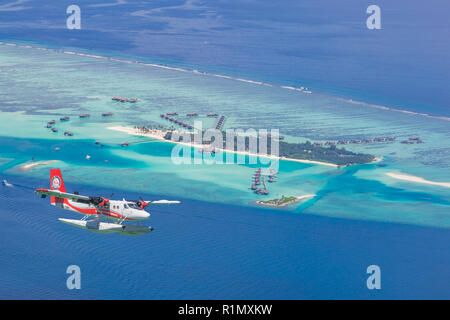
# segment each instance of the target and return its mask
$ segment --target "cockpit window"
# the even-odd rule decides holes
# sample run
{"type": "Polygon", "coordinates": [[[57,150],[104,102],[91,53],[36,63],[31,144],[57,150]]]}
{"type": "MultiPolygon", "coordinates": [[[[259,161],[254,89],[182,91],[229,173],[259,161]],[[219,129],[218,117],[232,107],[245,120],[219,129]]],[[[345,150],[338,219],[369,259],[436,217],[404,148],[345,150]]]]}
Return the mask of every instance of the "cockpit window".
{"type": "Polygon", "coordinates": [[[141,209],[135,204],[137,203],[128,203],[129,207],[135,209],[141,209]]]}

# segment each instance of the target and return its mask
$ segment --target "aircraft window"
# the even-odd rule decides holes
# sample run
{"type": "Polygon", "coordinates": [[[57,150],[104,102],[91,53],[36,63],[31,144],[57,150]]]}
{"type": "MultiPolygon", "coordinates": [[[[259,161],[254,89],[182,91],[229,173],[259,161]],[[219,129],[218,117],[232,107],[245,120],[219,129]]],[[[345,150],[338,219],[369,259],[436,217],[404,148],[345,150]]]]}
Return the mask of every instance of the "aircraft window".
{"type": "Polygon", "coordinates": [[[124,208],[127,209],[129,208],[127,204],[124,204],[124,208]]]}

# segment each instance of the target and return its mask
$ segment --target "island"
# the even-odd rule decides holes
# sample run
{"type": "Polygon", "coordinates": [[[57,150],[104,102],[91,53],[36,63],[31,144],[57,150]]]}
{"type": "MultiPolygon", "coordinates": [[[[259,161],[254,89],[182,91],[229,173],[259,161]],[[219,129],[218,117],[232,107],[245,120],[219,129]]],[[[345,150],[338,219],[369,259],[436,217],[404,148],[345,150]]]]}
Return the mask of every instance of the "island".
{"type": "Polygon", "coordinates": [[[278,207],[284,207],[298,202],[302,200],[313,198],[315,195],[313,194],[311,195],[305,195],[294,197],[296,196],[284,196],[284,194],[281,198],[277,199],[273,199],[264,201],[260,200],[261,201],[256,201],[256,204],[265,206],[278,207]]]}
{"type": "MultiPolygon", "coordinates": [[[[290,143],[277,140],[279,151],[277,156],[271,154],[272,141],[276,138],[267,138],[267,150],[259,151],[259,138],[256,138],[257,153],[250,153],[250,137],[244,137],[245,144],[243,150],[239,150],[237,141],[238,137],[234,135],[234,148],[231,149],[226,147],[226,132],[222,132],[222,141],[209,141],[201,139],[194,139],[194,133],[187,131],[178,131],[173,129],[151,128],[143,126],[126,127],[122,126],[113,126],[106,129],[122,132],[133,135],[144,136],[166,142],[171,143],[189,146],[200,149],[201,152],[211,153],[226,152],[254,156],[272,158],[290,161],[323,165],[338,167],[372,163],[381,159],[369,154],[357,153],[347,150],[343,147],[339,148],[334,145],[326,146],[319,146],[308,141],[301,143],[290,143]],[[189,139],[185,139],[186,135],[190,135],[189,139]],[[201,141],[201,144],[195,143],[195,141],[201,141]]],[[[196,134],[202,134],[203,137],[204,131],[196,134]]]]}
{"type": "MultiPolygon", "coordinates": [[[[332,164],[336,166],[348,166],[358,164],[362,164],[371,163],[377,160],[375,156],[369,154],[357,153],[347,150],[343,147],[338,148],[336,145],[324,146],[319,146],[308,141],[301,143],[290,143],[277,140],[279,152],[279,158],[287,160],[297,160],[308,161],[314,163],[325,163],[332,164]]],[[[226,148],[226,132],[222,132],[223,140],[224,141],[203,141],[203,144],[208,146],[213,142],[215,147],[226,151],[239,152],[238,147],[238,137],[234,135],[234,148],[230,150],[226,148]]],[[[267,137],[267,150],[263,151],[269,156],[271,153],[272,141],[276,138],[267,137]]],[[[164,139],[174,141],[172,131],[167,131],[164,135],[164,139]]],[[[250,137],[245,136],[245,151],[248,152],[250,144],[250,137]]],[[[258,155],[263,154],[263,152],[259,150],[259,137],[255,139],[258,155]]],[[[194,135],[192,132],[190,141],[194,141],[194,135]]],[[[182,142],[182,137],[179,138],[178,142],[182,142]]]]}

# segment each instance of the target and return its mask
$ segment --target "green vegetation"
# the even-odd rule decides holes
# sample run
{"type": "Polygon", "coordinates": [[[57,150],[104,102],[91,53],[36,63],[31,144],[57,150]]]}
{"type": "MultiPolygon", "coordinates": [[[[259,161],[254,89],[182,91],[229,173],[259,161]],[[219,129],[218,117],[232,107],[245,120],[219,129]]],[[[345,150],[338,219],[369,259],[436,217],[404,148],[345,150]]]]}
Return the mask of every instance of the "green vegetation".
{"type": "Polygon", "coordinates": [[[297,201],[297,198],[292,196],[287,197],[283,196],[279,199],[275,199],[264,201],[259,201],[259,203],[264,204],[272,205],[277,206],[288,205],[286,204],[292,203],[297,201]]]}
{"type": "MultiPolygon", "coordinates": [[[[279,141],[279,156],[294,159],[316,161],[330,163],[342,166],[358,164],[370,163],[376,158],[370,154],[356,153],[349,151],[342,147],[338,149],[335,145],[325,146],[321,146],[315,145],[308,141],[304,143],[290,143],[282,141],[279,141]]],[[[250,139],[247,137],[241,137],[239,140],[245,140],[245,151],[249,151],[250,142],[254,146],[258,153],[260,152],[259,147],[259,142],[256,138],[250,139]]],[[[222,131],[223,141],[216,144],[221,148],[226,148],[226,133],[222,131]]],[[[267,150],[265,153],[270,154],[271,152],[272,139],[267,137],[267,150]]],[[[238,150],[238,139],[235,135],[234,140],[234,151],[238,150]]],[[[172,136],[172,132],[168,131],[164,138],[171,141],[172,136]]],[[[203,144],[208,144],[212,141],[203,141],[203,144]]],[[[195,141],[192,133],[191,135],[191,141],[195,141]]],[[[183,141],[182,137],[179,141],[183,141]]],[[[202,139],[198,139],[198,141],[202,141],[202,139]]]]}
{"type": "Polygon", "coordinates": [[[327,147],[317,146],[312,144],[308,141],[305,143],[289,143],[280,141],[279,144],[280,156],[289,158],[307,160],[318,161],[336,164],[337,165],[345,165],[360,164],[372,162],[375,158],[374,156],[367,154],[350,152],[344,148],[338,148],[334,145],[327,147]]]}

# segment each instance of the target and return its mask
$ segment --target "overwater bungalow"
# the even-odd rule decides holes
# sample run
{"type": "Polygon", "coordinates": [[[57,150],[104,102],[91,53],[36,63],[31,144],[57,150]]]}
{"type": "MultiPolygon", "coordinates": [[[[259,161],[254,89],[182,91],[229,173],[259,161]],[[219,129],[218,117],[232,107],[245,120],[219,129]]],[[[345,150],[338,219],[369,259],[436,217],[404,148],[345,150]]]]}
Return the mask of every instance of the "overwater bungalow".
{"type": "Polygon", "coordinates": [[[167,112],[166,115],[170,116],[174,116],[179,114],[176,112],[167,112]]]}
{"type": "Polygon", "coordinates": [[[46,128],[52,128],[52,124],[51,123],[47,123],[46,128]]]}
{"type": "Polygon", "coordinates": [[[219,130],[220,130],[224,122],[225,118],[224,116],[221,116],[218,122],[217,121],[216,129],[219,130]]]}
{"type": "Polygon", "coordinates": [[[83,118],[88,118],[91,116],[88,114],[82,114],[78,117],[83,118]]]}
{"type": "Polygon", "coordinates": [[[136,98],[131,98],[127,100],[129,101],[127,102],[134,103],[135,103],[139,100],[136,98]]]}
{"type": "Polygon", "coordinates": [[[102,113],[102,116],[105,117],[111,116],[114,114],[111,112],[105,112],[107,113],[102,113]]]}
{"type": "Polygon", "coordinates": [[[63,116],[65,117],[61,117],[60,120],[61,121],[68,121],[70,118],[67,116],[63,116]]]}
{"type": "Polygon", "coordinates": [[[64,134],[66,136],[73,136],[73,133],[68,131],[65,131],[64,134]]]}
{"type": "Polygon", "coordinates": [[[209,113],[208,112],[207,117],[218,117],[218,114],[216,113],[209,113]]]}
{"type": "Polygon", "coordinates": [[[59,131],[58,130],[57,128],[52,128],[51,131],[55,133],[59,131]]]}
{"type": "Polygon", "coordinates": [[[191,117],[199,116],[198,115],[198,114],[194,112],[192,113],[187,113],[186,116],[191,117]]]}
{"type": "Polygon", "coordinates": [[[51,124],[55,124],[57,122],[54,120],[52,120],[47,123],[51,124]]]}

